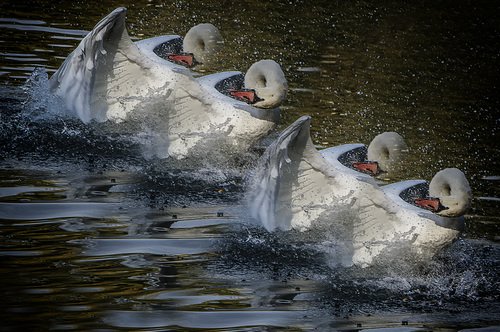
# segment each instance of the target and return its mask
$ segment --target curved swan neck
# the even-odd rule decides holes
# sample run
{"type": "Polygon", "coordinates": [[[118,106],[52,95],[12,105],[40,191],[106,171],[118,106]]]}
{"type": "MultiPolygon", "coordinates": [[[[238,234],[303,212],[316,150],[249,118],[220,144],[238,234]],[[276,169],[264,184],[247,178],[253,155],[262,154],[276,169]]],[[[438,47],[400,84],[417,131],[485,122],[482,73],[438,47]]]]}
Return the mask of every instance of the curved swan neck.
{"type": "Polygon", "coordinates": [[[183,51],[189,53],[193,53],[195,60],[199,63],[208,64],[214,59],[221,48],[223,43],[222,37],[218,29],[213,25],[209,23],[202,23],[191,28],[186,34],[183,41],[183,51]]]}
{"type": "Polygon", "coordinates": [[[429,195],[440,199],[441,203],[446,209],[437,213],[440,215],[450,217],[457,217],[466,213],[470,206],[472,198],[471,189],[469,184],[463,172],[455,168],[448,168],[440,171],[434,176],[429,185],[429,195]]]}
{"type": "Polygon", "coordinates": [[[250,89],[255,89],[257,96],[262,100],[254,104],[255,107],[264,108],[275,108],[279,106],[286,97],[288,87],[286,79],[280,66],[274,60],[262,60],[253,64],[248,70],[245,76],[244,87],[250,89]]]}
{"type": "Polygon", "coordinates": [[[378,135],[373,139],[368,147],[367,156],[368,160],[378,162],[381,170],[387,172],[393,170],[401,160],[408,148],[402,136],[395,132],[385,132],[378,135]]]}

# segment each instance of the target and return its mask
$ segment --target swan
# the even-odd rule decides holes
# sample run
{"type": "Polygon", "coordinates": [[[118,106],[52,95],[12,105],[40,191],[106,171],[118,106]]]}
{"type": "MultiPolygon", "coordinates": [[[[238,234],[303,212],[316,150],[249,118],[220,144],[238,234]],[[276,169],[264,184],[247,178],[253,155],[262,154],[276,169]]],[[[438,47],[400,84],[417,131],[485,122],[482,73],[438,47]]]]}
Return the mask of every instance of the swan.
{"type": "Polygon", "coordinates": [[[221,41],[220,35],[213,25],[203,24],[192,28],[183,40],[184,50],[193,51],[194,60],[183,54],[174,54],[180,46],[181,38],[177,36],[160,36],[133,43],[125,30],[125,8],[117,8],[97,24],[50,79],[51,89],[64,99],[68,109],[74,112],[85,123],[95,120],[100,122],[109,121],[119,122],[137,118],[155,127],[154,141],[150,144],[155,155],[161,157],[185,158],[195,146],[205,147],[201,143],[207,143],[215,138],[223,141],[238,152],[247,148],[272,130],[279,120],[279,106],[286,96],[287,82],[279,65],[271,60],[261,60],[252,65],[245,74],[230,71],[196,78],[187,67],[176,63],[189,65],[195,62],[209,63],[221,41]],[[205,44],[204,53],[198,55],[205,44]],[[156,105],[150,101],[159,101],[156,105]]]}
{"type": "Polygon", "coordinates": [[[266,150],[261,158],[250,182],[247,196],[251,216],[261,221],[267,231],[295,229],[301,231],[310,230],[314,221],[331,216],[331,212],[340,207],[347,207],[353,216],[343,240],[347,243],[351,252],[349,260],[343,260],[346,265],[354,264],[363,267],[370,265],[383,251],[395,248],[397,243],[408,244],[415,253],[421,254],[434,253],[457,237],[464,224],[463,215],[470,206],[471,192],[469,184],[463,173],[457,169],[445,169],[436,174],[429,185],[424,180],[409,180],[379,187],[373,176],[357,171],[341,163],[335,156],[340,156],[357,151],[352,149],[352,145],[341,146],[335,149],[316,150],[310,137],[310,116],[303,116],[282,132],[277,139],[266,150]]]}
{"type": "Polygon", "coordinates": [[[384,251],[393,249],[396,243],[403,244],[409,244],[413,253],[428,257],[457,238],[464,227],[464,215],[470,207],[472,198],[471,188],[463,172],[455,168],[446,168],[436,173],[429,184],[426,180],[409,180],[381,186],[381,190],[370,195],[364,195],[358,200],[359,220],[354,226],[353,239],[353,251],[352,263],[364,267],[370,265],[374,259],[384,251]]]}
{"type": "Polygon", "coordinates": [[[125,24],[126,8],[119,7],[103,18],[68,57],[50,79],[49,84],[51,91],[62,99],[68,111],[86,123],[92,120],[103,122],[109,120],[116,122],[122,122],[130,111],[147,97],[156,96],[166,99],[184,79],[191,79],[192,73],[187,67],[200,63],[210,63],[219,50],[223,42],[219,32],[212,24],[201,24],[190,29],[184,39],[175,35],[161,36],[143,40],[134,43],[129,36],[125,24]]]}
{"type": "Polygon", "coordinates": [[[177,88],[173,95],[173,107],[166,115],[166,127],[161,130],[165,135],[166,154],[177,159],[182,159],[186,157],[197,147],[204,149],[204,143],[212,139],[220,139],[233,150],[240,151],[246,150],[274,129],[279,121],[280,115],[279,107],[286,97],[288,87],[286,78],[279,64],[272,60],[266,59],[253,63],[245,73],[235,71],[223,72],[204,76],[185,82],[177,88]]]}
{"type": "Polygon", "coordinates": [[[268,232],[277,229],[287,230],[292,229],[307,230],[315,220],[334,205],[343,204],[351,204],[361,193],[375,190],[378,186],[376,181],[372,176],[382,171],[390,171],[402,156],[407,147],[399,133],[390,132],[376,136],[367,149],[364,144],[346,144],[317,151],[310,137],[310,116],[303,116],[282,132],[274,143],[269,146],[261,158],[249,190],[249,201],[253,217],[261,221],[268,232]],[[368,151],[370,162],[366,161],[368,151]]]}

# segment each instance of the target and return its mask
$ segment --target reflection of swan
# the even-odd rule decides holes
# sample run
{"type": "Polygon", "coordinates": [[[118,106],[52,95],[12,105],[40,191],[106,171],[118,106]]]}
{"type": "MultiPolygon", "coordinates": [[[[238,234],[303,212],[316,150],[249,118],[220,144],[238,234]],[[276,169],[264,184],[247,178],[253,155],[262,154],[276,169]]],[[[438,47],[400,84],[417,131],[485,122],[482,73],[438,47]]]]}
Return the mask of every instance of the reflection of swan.
{"type": "MultiPolygon", "coordinates": [[[[350,223],[349,239],[342,240],[352,241],[352,263],[366,266],[385,249],[399,241],[410,243],[417,252],[432,251],[442,247],[456,237],[463,222],[462,218],[448,218],[443,216],[457,216],[463,214],[470,204],[470,188],[464,175],[457,169],[448,169],[438,173],[431,183],[430,194],[438,197],[429,198],[424,181],[408,181],[379,187],[373,178],[343,165],[339,160],[343,153],[330,149],[317,152],[309,135],[310,117],[303,116],[286,129],[268,148],[261,159],[253,180],[249,194],[250,211],[253,217],[259,219],[268,230],[280,229],[285,230],[293,229],[304,230],[310,228],[313,222],[328,215],[337,207],[348,206],[354,217],[350,223]],[[410,203],[404,201],[402,197],[408,197],[410,203]]],[[[344,152],[353,150],[344,146],[344,152]]]]}
{"type": "Polygon", "coordinates": [[[396,133],[391,132],[378,135],[372,142],[368,148],[362,144],[347,144],[328,148],[318,152],[312,143],[309,133],[310,117],[302,117],[283,132],[276,141],[266,151],[255,179],[258,183],[251,194],[252,210],[256,217],[261,220],[268,230],[297,228],[306,229],[316,219],[333,204],[348,203],[354,199],[363,191],[373,190],[376,184],[370,175],[377,175],[380,170],[387,171],[391,170],[398,161],[406,147],[403,139],[396,133]],[[370,162],[366,161],[367,155],[367,149],[370,162]],[[380,162],[380,168],[376,162],[380,162]]]}
{"type": "Polygon", "coordinates": [[[130,111],[146,97],[154,96],[167,97],[172,91],[176,82],[190,76],[191,72],[184,66],[209,61],[222,42],[218,30],[210,24],[203,24],[190,29],[183,42],[180,36],[163,36],[151,38],[134,43],[130,38],[125,27],[126,8],[117,8],[99,22],[67,58],[50,80],[51,89],[63,99],[68,110],[76,115],[84,122],[95,120],[100,122],[108,120],[122,121],[130,111]],[[194,53],[181,53],[182,51],[194,53]]]}
{"type": "Polygon", "coordinates": [[[161,131],[167,133],[168,155],[177,158],[184,158],[194,146],[211,138],[217,139],[221,138],[233,148],[244,150],[269,133],[276,125],[280,116],[279,106],[286,96],[287,88],[287,82],[283,72],[278,64],[271,60],[262,60],[253,64],[245,74],[238,72],[225,72],[204,76],[195,80],[185,81],[183,85],[177,88],[173,98],[174,102],[173,109],[168,112],[168,127],[161,131]]]}
{"type": "Polygon", "coordinates": [[[385,249],[391,249],[394,243],[408,243],[415,252],[423,254],[433,253],[455,239],[463,228],[464,222],[463,216],[470,206],[471,198],[471,189],[465,176],[459,169],[449,168],[440,171],[433,178],[429,184],[422,180],[412,180],[399,182],[381,187],[382,190],[369,195],[362,196],[357,203],[360,213],[360,219],[359,224],[355,224],[353,238],[354,253],[353,263],[366,266],[385,249]]]}

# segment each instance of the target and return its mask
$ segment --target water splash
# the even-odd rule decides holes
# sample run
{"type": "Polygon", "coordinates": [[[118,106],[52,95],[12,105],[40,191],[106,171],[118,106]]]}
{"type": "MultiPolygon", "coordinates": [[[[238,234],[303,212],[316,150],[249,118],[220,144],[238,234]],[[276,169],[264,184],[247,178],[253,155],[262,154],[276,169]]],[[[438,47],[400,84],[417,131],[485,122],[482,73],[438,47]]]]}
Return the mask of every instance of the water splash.
{"type": "Polygon", "coordinates": [[[85,124],[69,114],[59,97],[53,95],[50,91],[47,71],[42,68],[37,68],[21,89],[15,89],[18,93],[14,95],[2,89],[2,99],[9,97],[8,105],[13,109],[2,113],[0,140],[4,153],[2,157],[6,159],[31,157],[44,160],[64,156],[68,160],[73,160],[79,163],[83,162],[90,168],[103,171],[115,169],[143,169],[145,173],[153,182],[162,183],[162,175],[181,177],[188,183],[205,182],[213,184],[219,183],[219,188],[232,186],[256,157],[255,152],[236,153],[231,142],[227,142],[222,138],[215,138],[207,134],[202,143],[196,147],[190,157],[179,161],[169,158],[167,153],[168,137],[165,133],[165,109],[172,106],[162,97],[145,98],[141,102],[141,107],[126,121],[119,123],[110,122],[85,124]]]}
{"type": "MultiPolygon", "coordinates": [[[[233,234],[229,235],[218,244],[220,255],[219,261],[214,264],[214,269],[223,276],[225,270],[238,271],[237,275],[258,280],[309,280],[319,284],[318,306],[358,312],[374,312],[380,310],[410,310],[444,312],[458,312],[470,307],[470,303],[475,303],[479,310],[493,310],[490,305],[498,302],[500,298],[499,286],[500,274],[495,267],[500,262],[500,246],[495,243],[483,240],[460,239],[437,254],[424,260],[420,257],[416,257],[408,246],[396,245],[393,251],[386,252],[377,259],[375,264],[367,268],[361,268],[347,264],[350,248],[341,234],[344,226],[332,227],[324,224],[306,232],[289,231],[268,233],[254,221],[247,218],[245,223],[233,234]]],[[[348,211],[337,212],[337,217],[352,217],[348,211]]]]}
{"type": "Polygon", "coordinates": [[[44,67],[36,67],[30,76],[22,87],[22,89],[27,97],[23,102],[23,116],[34,121],[50,120],[62,116],[67,116],[64,106],[60,98],[50,92],[48,73],[44,67]]]}

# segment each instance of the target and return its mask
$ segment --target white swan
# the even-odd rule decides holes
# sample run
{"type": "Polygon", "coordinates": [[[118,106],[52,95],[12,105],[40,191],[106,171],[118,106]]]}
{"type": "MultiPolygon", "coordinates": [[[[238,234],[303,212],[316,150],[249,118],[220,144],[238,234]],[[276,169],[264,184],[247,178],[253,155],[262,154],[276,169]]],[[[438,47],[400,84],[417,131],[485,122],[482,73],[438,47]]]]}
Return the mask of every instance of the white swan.
{"type": "Polygon", "coordinates": [[[119,122],[124,120],[128,113],[147,97],[157,96],[167,98],[182,80],[191,78],[191,71],[185,66],[209,62],[221,45],[222,39],[217,29],[209,24],[203,24],[192,28],[184,38],[174,35],[154,37],[134,43],[130,38],[125,27],[126,8],[119,7],[102,19],[67,58],[50,79],[49,83],[52,91],[63,99],[67,109],[86,123],[95,120],[101,122],[108,120],[119,122]]]}
{"type": "Polygon", "coordinates": [[[262,157],[249,192],[249,199],[253,216],[261,221],[267,230],[271,231],[277,228],[284,230],[294,229],[305,230],[326,211],[330,210],[332,206],[339,204],[351,204],[364,192],[369,192],[378,188],[376,181],[370,176],[379,172],[375,162],[366,162],[367,150],[371,152],[373,158],[380,159],[381,170],[388,171],[392,169],[406,147],[403,139],[397,133],[384,133],[375,138],[368,149],[362,144],[346,144],[317,151],[310,138],[310,117],[303,116],[282,132],[275,142],[270,145],[262,157]]]}
{"type": "Polygon", "coordinates": [[[363,195],[356,204],[359,209],[360,221],[354,224],[353,243],[353,263],[362,266],[370,265],[374,259],[385,250],[390,250],[397,244],[409,245],[414,253],[427,256],[432,255],[438,250],[453,241],[464,227],[464,215],[470,207],[472,196],[469,184],[464,174],[456,168],[448,168],[437,172],[429,184],[423,180],[412,180],[400,182],[380,187],[382,190],[369,195],[363,195]]]}
{"type": "Polygon", "coordinates": [[[210,139],[220,139],[234,150],[239,151],[245,150],[265,136],[276,127],[280,117],[279,106],[286,97],[287,89],[287,82],[280,66],[272,60],[262,60],[253,64],[245,74],[238,72],[225,72],[204,76],[193,80],[187,81],[175,91],[173,99],[174,103],[173,109],[166,114],[166,127],[163,131],[167,137],[163,140],[167,143],[166,153],[170,156],[179,159],[186,157],[192,149],[199,145],[203,148],[203,143],[210,139]]]}
{"type": "Polygon", "coordinates": [[[471,195],[470,187],[463,173],[456,169],[446,169],[436,174],[427,190],[426,182],[422,180],[405,181],[381,187],[377,185],[373,177],[346,166],[340,162],[338,156],[346,156],[350,153],[358,153],[349,145],[341,146],[336,149],[326,149],[320,152],[314,147],[309,133],[310,117],[303,116],[286,129],[268,148],[260,160],[248,193],[250,212],[254,218],[259,219],[267,230],[272,231],[276,229],[289,230],[289,229],[306,230],[312,227],[314,221],[331,216],[331,212],[340,207],[348,207],[352,218],[342,241],[349,243],[352,250],[350,263],[365,267],[386,249],[391,249],[398,243],[409,244],[414,251],[420,254],[434,252],[455,239],[463,225],[463,215],[470,205],[471,195]]]}

